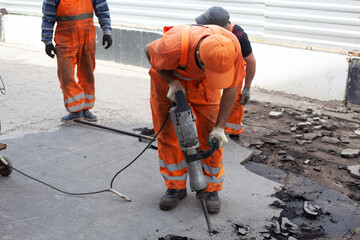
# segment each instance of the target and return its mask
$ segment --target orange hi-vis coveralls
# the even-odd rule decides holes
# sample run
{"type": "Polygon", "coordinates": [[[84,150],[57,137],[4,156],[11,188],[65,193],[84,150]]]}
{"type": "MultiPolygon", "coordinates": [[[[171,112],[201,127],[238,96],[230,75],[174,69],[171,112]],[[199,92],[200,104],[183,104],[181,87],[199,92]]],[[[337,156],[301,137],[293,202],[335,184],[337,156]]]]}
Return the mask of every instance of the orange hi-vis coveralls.
{"type": "Polygon", "coordinates": [[[58,71],[58,75],[61,87],[63,92],[65,108],[70,112],[77,112],[85,109],[89,109],[93,108],[95,101],[94,71],[95,67],[96,37],[95,28],[93,22],[93,6],[91,0],[84,0],[80,1],[60,1],[57,10],[57,25],[54,40],[56,44],[58,71]],[[75,70],[75,66],[77,66],[77,75],[78,81],[77,83],[74,76],[75,70]]]}
{"type": "MultiPolygon", "coordinates": [[[[240,105],[242,95],[242,91],[243,81],[240,81],[239,84],[236,95],[235,103],[229,118],[226,125],[225,132],[230,134],[237,135],[243,132],[243,128],[242,121],[244,114],[244,107],[241,103],[240,105]]],[[[234,24],[231,24],[230,32],[232,32],[234,24]]],[[[246,63],[244,60],[244,64],[246,67],[246,63]]]]}
{"type": "MultiPolygon", "coordinates": [[[[213,30],[205,26],[191,26],[189,34],[187,67],[185,71],[177,69],[179,64],[181,53],[181,42],[183,25],[172,27],[161,38],[156,40],[149,44],[149,51],[151,67],[149,72],[151,79],[150,102],[151,106],[153,123],[155,132],[158,132],[167,115],[171,105],[171,101],[167,98],[167,94],[169,87],[165,80],[159,75],[157,71],[164,70],[172,70],[174,74],[185,89],[187,101],[192,108],[193,112],[196,117],[196,123],[199,139],[200,149],[206,150],[210,148],[208,141],[209,135],[217,119],[221,95],[220,89],[215,89],[210,87],[205,77],[205,73],[197,64],[195,58],[195,53],[196,47],[199,41],[206,36],[215,34],[213,30]]],[[[170,120],[167,120],[163,128],[157,137],[160,172],[164,178],[167,189],[185,189],[188,172],[184,156],[180,149],[175,132],[174,128],[170,120]]],[[[203,160],[204,167],[203,172],[208,185],[205,192],[221,191],[224,178],[224,167],[222,163],[222,148],[215,151],[211,157],[203,160]]],[[[234,44],[236,52],[235,67],[235,74],[233,82],[230,88],[237,87],[244,76],[244,64],[239,43],[235,36],[230,32],[220,27],[214,26],[220,30],[222,35],[230,39],[234,44]]]]}

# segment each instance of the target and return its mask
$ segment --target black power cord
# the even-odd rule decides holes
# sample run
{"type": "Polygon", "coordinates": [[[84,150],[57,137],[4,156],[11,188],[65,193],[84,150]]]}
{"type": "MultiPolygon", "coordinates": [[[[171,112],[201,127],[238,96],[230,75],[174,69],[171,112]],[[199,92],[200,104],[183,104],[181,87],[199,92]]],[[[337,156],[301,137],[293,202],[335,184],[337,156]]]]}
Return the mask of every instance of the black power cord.
{"type": "Polygon", "coordinates": [[[154,141],[163,128],[168,118],[169,114],[170,113],[168,113],[162,125],[159,130],[156,134],[143,150],[128,164],[123,168],[115,174],[111,181],[110,185],[110,189],[106,189],[92,192],[77,193],[69,192],[62,190],[51,185],[40,180],[30,176],[15,168],[11,165],[6,166],[11,168],[17,172],[31,179],[47,186],[55,190],[65,194],[72,195],[80,196],[83,195],[90,195],[102,193],[107,192],[111,192],[129,201],[131,201],[126,196],[119,193],[112,188],[113,187],[113,183],[116,177],[123,171],[131,165],[149,148],[151,148],[151,146],[150,146],[154,141]]]}

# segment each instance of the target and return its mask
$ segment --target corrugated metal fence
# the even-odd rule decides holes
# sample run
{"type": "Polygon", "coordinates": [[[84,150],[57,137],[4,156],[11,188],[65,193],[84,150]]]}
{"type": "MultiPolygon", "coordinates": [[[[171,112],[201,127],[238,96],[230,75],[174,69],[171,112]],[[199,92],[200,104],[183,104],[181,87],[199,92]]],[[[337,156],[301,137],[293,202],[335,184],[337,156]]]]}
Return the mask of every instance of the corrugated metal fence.
{"type": "MultiPolygon", "coordinates": [[[[215,5],[224,7],[229,11],[232,22],[236,23],[243,27],[251,39],[275,44],[294,45],[310,48],[319,48],[330,50],[339,50],[360,52],[360,0],[354,0],[256,0],[225,0],[211,1],[207,0],[183,1],[159,0],[155,1],[141,0],[108,0],[113,26],[123,26],[156,30],[160,29],[165,25],[174,25],[188,23],[194,23],[194,19],[210,7],[215,5]]],[[[26,14],[41,16],[42,0],[0,0],[0,8],[6,8],[9,13],[26,14]]]]}

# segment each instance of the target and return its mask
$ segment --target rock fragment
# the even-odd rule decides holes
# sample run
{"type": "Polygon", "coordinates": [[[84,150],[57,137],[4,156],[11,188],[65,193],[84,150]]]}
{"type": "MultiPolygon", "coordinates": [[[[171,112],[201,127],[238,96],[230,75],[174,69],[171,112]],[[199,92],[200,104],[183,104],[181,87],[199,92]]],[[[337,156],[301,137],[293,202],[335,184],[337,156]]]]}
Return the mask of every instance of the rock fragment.
{"type": "Polygon", "coordinates": [[[312,205],[309,201],[304,201],[304,211],[307,217],[312,218],[310,219],[315,219],[316,217],[322,213],[322,211],[320,207],[316,205],[312,205]]]}
{"type": "Polygon", "coordinates": [[[360,152],[360,150],[358,149],[351,149],[350,148],[342,150],[341,155],[342,157],[347,158],[354,158],[358,156],[359,156],[360,152]]]}
{"type": "Polygon", "coordinates": [[[305,133],[303,137],[305,140],[312,140],[316,138],[317,136],[317,134],[315,133],[305,133]]]}
{"type": "Polygon", "coordinates": [[[321,140],[322,142],[327,143],[336,144],[340,142],[340,140],[334,137],[332,137],[324,136],[321,140]]]}
{"type": "Polygon", "coordinates": [[[349,171],[351,176],[355,178],[360,178],[360,165],[351,165],[353,166],[348,166],[347,168],[349,171]]]}

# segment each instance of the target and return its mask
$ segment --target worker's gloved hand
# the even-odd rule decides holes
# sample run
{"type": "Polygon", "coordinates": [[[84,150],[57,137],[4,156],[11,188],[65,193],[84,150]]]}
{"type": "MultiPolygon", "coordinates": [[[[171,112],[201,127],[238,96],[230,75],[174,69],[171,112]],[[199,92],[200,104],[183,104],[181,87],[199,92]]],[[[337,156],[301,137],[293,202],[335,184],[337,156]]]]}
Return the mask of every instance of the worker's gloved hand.
{"type": "Polygon", "coordinates": [[[106,49],[108,49],[112,44],[112,39],[111,35],[105,34],[104,36],[103,34],[103,39],[102,44],[104,46],[106,42],[105,50],[106,49]]]}
{"type": "Polygon", "coordinates": [[[56,50],[53,44],[51,43],[52,44],[47,44],[45,48],[46,54],[52,58],[54,58],[55,54],[56,54],[56,50]]]}
{"type": "Polygon", "coordinates": [[[240,104],[242,104],[244,106],[249,102],[250,98],[250,88],[244,88],[242,92],[242,98],[241,96],[240,104]]]}
{"type": "Polygon", "coordinates": [[[224,128],[216,127],[215,126],[209,136],[209,141],[210,143],[212,139],[215,138],[218,140],[218,144],[219,144],[218,148],[222,148],[227,142],[228,144],[228,140],[224,132],[224,128]]]}
{"type": "Polygon", "coordinates": [[[184,95],[185,94],[185,90],[183,86],[181,84],[179,80],[176,80],[172,82],[169,85],[169,89],[167,94],[167,98],[176,103],[176,99],[175,97],[177,92],[179,91],[183,91],[184,95]]]}

